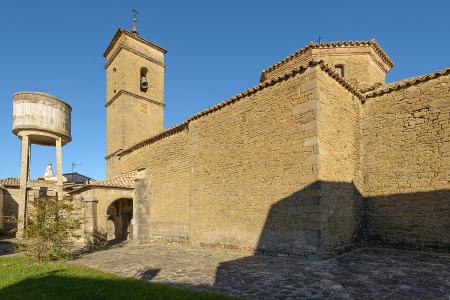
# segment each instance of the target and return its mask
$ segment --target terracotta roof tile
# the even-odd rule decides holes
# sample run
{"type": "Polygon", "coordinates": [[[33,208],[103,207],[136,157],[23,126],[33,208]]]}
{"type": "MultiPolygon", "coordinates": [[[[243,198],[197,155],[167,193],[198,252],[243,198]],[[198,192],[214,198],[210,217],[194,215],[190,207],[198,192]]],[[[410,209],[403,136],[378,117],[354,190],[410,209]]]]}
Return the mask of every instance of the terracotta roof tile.
{"type": "Polygon", "coordinates": [[[130,188],[134,188],[134,183],[137,178],[138,180],[138,172],[136,171],[130,171],[132,172],[125,173],[109,179],[98,181],[92,181],[88,184],[85,186],[106,187],[119,187],[130,188]]]}
{"type": "Polygon", "coordinates": [[[440,77],[446,75],[450,75],[450,67],[443,69],[433,73],[418,76],[409,78],[395,82],[387,84],[382,85],[364,93],[364,99],[373,97],[390,92],[396,90],[414,85],[423,82],[440,77]]]}
{"type": "MultiPolygon", "coordinates": [[[[18,178],[10,178],[12,177],[8,178],[0,179],[0,185],[4,186],[5,187],[19,187],[20,185],[20,179],[18,178]]],[[[55,185],[55,182],[48,181],[42,180],[29,180],[28,183],[33,185],[42,186],[50,186],[55,185]]]]}
{"type": "Polygon", "coordinates": [[[327,42],[323,42],[319,44],[314,43],[310,43],[306,46],[298,50],[285,58],[262,71],[263,75],[286,63],[290,61],[294,58],[306,52],[311,49],[318,49],[338,47],[364,46],[372,46],[377,54],[381,57],[383,61],[391,67],[395,64],[393,62],[390,58],[374,39],[367,41],[349,41],[327,42]]]}
{"type": "MultiPolygon", "coordinates": [[[[0,187],[6,188],[9,187],[16,188],[20,187],[20,179],[18,178],[3,178],[5,179],[0,179],[0,187]]],[[[29,180],[28,182],[29,186],[49,187],[56,186],[56,182],[45,180],[40,179],[36,180],[29,180]]],[[[66,188],[72,188],[81,184],[77,184],[72,182],[66,182],[63,184],[65,189],[66,188]]]]}
{"type": "Polygon", "coordinates": [[[122,28],[119,28],[116,32],[113,38],[102,56],[106,57],[113,47],[116,42],[122,34],[141,42],[163,53],[167,53],[167,50],[143,38],[138,35],[128,31],[122,28]]]}

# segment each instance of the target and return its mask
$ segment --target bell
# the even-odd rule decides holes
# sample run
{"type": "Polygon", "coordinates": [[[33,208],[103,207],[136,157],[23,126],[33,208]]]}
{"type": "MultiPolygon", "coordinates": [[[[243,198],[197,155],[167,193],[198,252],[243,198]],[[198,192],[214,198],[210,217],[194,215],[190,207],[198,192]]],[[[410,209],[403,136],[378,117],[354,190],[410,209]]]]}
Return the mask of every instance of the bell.
{"type": "Polygon", "coordinates": [[[140,86],[141,84],[141,89],[148,89],[148,82],[145,76],[142,76],[141,79],[140,86]]]}

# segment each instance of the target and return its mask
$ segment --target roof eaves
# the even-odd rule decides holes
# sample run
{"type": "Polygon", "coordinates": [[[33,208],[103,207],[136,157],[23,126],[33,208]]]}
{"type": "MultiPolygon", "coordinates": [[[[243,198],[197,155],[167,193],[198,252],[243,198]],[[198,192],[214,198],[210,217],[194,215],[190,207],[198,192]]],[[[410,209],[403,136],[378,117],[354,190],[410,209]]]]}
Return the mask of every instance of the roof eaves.
{"type": "Polygon", "coordinates": [[[376,41],[375,39],[372,39],[368,41],[350,41],[328,42],[323,42],[318,44],[311,42],[306,46],[296,51],[292,54],[272,65],[266,69],[262,71],[262,78],[269,72],[282,65],[290,61],[296,57],[301,55],[311,49],[319,49],[337,47],[365,46],[372,46],[377,54],[381,57],[383,61],[391,67],[395,66],[391,59],[376,41]]]}
{"type": "Polygon", "coordinates": [[[366,99],[374,97],[404,88],[409,87],[413,85],[441,77],[441,76],[450,75],[450,67],[446,68],[429,74],[421,75],[409,78],[395,82],[383,85],[379,87],[369,91],[363,93],[363,98],[366,99]]]}
{"type": "Polygon", "coordinates": [[[94,188],[98,188],[115,189],[122,189],[131,190],[135,188],[133,187],[114,186],[96,185],[84,185],[84,186],[77,188],[74,189],[70,191],[67,192],[70,194],[75,194],[80,193],[94,188]]]}
{"type": "Polygon", "coordinates": [[[361,93],[354,87],[321,60],[317,61],[312,59],[310,62],[286,73],[267,81],[261,82],[258,85],[244,91],[228,99],[195,114],[184,121],[149,138],[143,140],[123,150],[116,155],[121,156],[125,155],[174,133],[178,132],[187,128],[189,123],[204,116],[221,109],[234,103],[241,99],[253,94],[275,84],[304,71],[309,68],[319,65],[323,71],[333,78],[350,91],[359,97],[362,97],[361,93]]]}
{"type": "Polygon", "coordinates": [[[167,50],[143,38],[136,34],[130,32],[122,28],[119,28],[116,32],[113,38],[104,52],[103,56],[106,57],[108,54],[112,49],[117,40],[119,39],[122,34],[126,35],[151,47],[165,54],[167,53],[167,50]]]}

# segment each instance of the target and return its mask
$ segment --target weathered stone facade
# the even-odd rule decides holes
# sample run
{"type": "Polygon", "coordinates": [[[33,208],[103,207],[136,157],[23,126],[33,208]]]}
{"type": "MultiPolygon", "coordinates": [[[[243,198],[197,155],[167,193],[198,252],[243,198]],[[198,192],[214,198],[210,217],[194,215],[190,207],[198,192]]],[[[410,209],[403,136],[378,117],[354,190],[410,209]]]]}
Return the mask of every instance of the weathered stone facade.
{"type": "Polygon", "coordinates": [[[132,238],[142,241],[157,240],[182,242],[198,246],[240,249],[256,252],[329,255],[349,248],[361,241],[377,241],[398,245],[419,247],[450,248],[450,159],[450,69],[392,84],[385,84],[385,74],[394,64],[375,41],[311,44],[264,71],[257,86],[203,111],[173,127],[162,130],[163,108],[163,49],[121,28],[104,54],[107,58],[107,180],[116,180],[138,171],[133,191],[126,187],[93,185],[77,192],[79,198],[87,202],[89,228],[106,229],[106,212],[114,199],[125,198],[120,193],[125,192],[133,198],[132,238]],[[139,70],[143,66],[156,73],[149,77],[149,89],[145,92],[139,91],[139,70]]]}
{"type": "MultiPolygon", "coordinates": [[[[107,141],[106,145],[107,151],[107,157],[113,157],[116,153],[129,147],[143,138],[152,136],[163,129],[164,85],[164,58],[165,50],[135,35],[119,28],[112,42],[105,52],[106,63],[105,67],[106,71],[107,85],[106,95],[107,141]],[[144,79],[148,86],[141,84],[144,79]]],[[[109,164],[115,160],[108,160],[107,176],[113,176],[109,172],[109,164]]]]}
{"type": "Polygon", "coordinates": [[[393,89],[386,92],[372,93],[365,101],[362,111],[362,149],[364,176],[364,194],[367,198],[367,229],[370,236],[391,244],[431,247],[448,248],[450,243],[450,78],[448,70],[445,74],[438,74],[427,80],[419,82],[406,81],[402,83],[403,87],[393,89]]]}

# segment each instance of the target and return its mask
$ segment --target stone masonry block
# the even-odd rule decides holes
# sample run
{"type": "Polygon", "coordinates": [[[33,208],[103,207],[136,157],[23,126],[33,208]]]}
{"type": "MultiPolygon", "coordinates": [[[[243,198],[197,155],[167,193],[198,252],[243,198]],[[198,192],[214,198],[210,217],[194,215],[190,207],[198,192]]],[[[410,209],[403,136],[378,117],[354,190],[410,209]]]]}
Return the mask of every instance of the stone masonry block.
{"type": "Polygon", "coordinates": [[[313,80],[306,82],[302,84],[301,83],[300,90],[303,94],[303,92],[319,87],[318,86],[317,80],[313,80]]]}
{"type": "Polygon", "coordinates": [[[318,136],[314,136],[314,137],[305,138],[303,145],[305,147],[307,147],[314,146],[319,144],[319,138],[318,136]]]}
{"type": "Polygon", "coordinates": [[[320,158],[318,154],[314,154],[312,155],[311,155],[306,158],[305,159],[303,165],[306,166],[315,165],[319,164],[319,158],[320,158]]]}
{"type": "Polygon", "coordinates": [[[293,115],[297,115],[302,114],[307,112],[316,110],[318,106],[318,101],[316,100],[311,100],[304,103],[298,105],[292,108],[292,113],[293,115]]]}
{"type": "Polygon", "coordinates": [[[303,131],[316,130],[318,127],[317,121],[315,120],[313,121],[311,121],[307,123],[302,124],[301,129],[303,131]]]}

